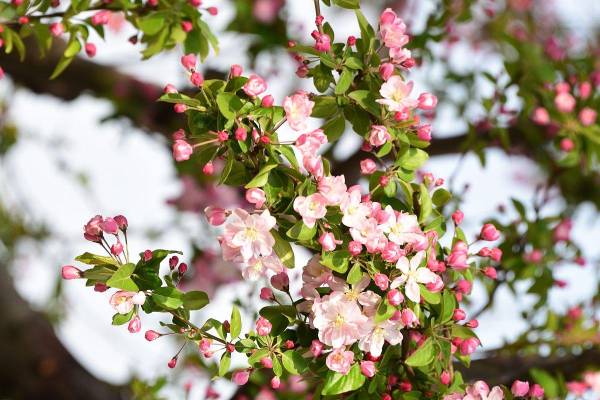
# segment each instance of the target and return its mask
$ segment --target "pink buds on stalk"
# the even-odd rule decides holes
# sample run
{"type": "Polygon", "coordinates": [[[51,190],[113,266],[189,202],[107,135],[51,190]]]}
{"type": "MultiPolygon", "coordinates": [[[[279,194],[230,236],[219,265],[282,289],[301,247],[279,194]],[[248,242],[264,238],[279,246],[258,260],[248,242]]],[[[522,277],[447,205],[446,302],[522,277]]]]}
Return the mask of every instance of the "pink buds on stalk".
{"type": "Polygon", "coordinates": [[[242,370],[238,371],[235,371],[232,375],[232,381],[236,384],[242,386],[240,385],[245,385],[248,381],[249,380],[250,372],[247,370],[242,370]]]}
{"type": "Polygon", "coordinates": [[[191,53],[181,57],[181,63],[183,67],[190,71],[196,67],[197,61],[196,55],[191,53]]]}
{"type": "Polygon", "coordinates": [[[67,265],[62,267],[61,272],[62,278],[66,280],[78,279],[82,277],[82,271],[79,269],[75,267],[70,265],[67,265]]]}
{"type": "Polygon", "coordinates": [[[500,233],[493,224],[487,223],[482,228],[480,234],[481,239],[485,240],[486,241],[493,241],[497,240],[500,236],[500,233]]]}
{"type": "Polygon", "coordinates": [[[512,394],[516,397],[524,397],[528,395],[529,391],[529,382],[517,380],[515,380],[511,386],[511,390],[512,394]]]}
{"type": "Polygon", "coordinates": [[[161,334],[153,330],[149,330],[145,332],[145,339],[148,341],[153,341],[157,339],[162,336],[161,334]]]}

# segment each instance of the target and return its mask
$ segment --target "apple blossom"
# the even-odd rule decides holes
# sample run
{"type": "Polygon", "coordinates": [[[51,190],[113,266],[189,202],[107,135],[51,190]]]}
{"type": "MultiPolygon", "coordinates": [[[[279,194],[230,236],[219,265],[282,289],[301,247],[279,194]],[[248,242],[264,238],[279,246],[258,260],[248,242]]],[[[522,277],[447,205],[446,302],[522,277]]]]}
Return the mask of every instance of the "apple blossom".
{"type": "Polygon", "coordinates": [[[319,193],[315,193],[307,197],[299,196],[294,200],[293,208],[302,218],[304,224],[310,228],[314,227],[316,221],[324,217],[327,211],[326,207],[327,205],[327,199],[319,193]]]}
{"type": "Polygon", "coordinates": [[[413,88],[413,82],[406,83],[400,76],[394,75],[381,85],[380,93],[383,99],[378,99],[377,102],[386,106],[387,106],[390,111],[403,111],[406,109],[410,109],[415,108],[418,103],[416,100],[408,98],[413,88]]]}
{"type": "Polygon", "coordinates": [[[248,79],[248,80],[241,89],[250,97],[255,97],[261,94],[266,91],[267,85],[264,79],[259,76],[255,74],[251,74],[248,79]]]}
{"type": "Polygon", "coordinates": [[[305,130],[307,127],[307,121],[311,114],[315,103],[310,100],[306,92],[300,91],[284,99],[283,105],[288,123],[293,130],[298,131],[305,130]]]}

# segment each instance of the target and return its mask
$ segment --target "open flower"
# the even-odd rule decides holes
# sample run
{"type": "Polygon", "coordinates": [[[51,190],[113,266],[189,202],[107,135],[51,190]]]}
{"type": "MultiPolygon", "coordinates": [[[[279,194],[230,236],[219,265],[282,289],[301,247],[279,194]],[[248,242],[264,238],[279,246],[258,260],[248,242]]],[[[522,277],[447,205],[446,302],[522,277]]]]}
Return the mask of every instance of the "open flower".
{"type": "Polygon", "coordinates": [[[316,220],[324,217],[327,211],[326,209],[327,201],[325,197],[319,193],[315,193],[306,197],[302,196],[297,197],[294,201],[293,207],[295,211],[299,213],[301,216],[305,225],[310,228],[314,227],[316,220]]]}
{"type": "Polygon", "coordinates": [[[318,187],[319,193],[325,197],[329,205],[339,205],[343,199],[346,193],[347,189],[345,182],[345,178],[342,174],[341,176],[329,176],[321,178],[318,183],[318,187]]]}
{"type": "Polygon", "coordinates": [[[384,342],[387,342],[392,345],[397,345],[401,343],[403,338],[401,331],[403,327],[402,323],[399,321],[385,320],[374,326],[370,333],[360,339],[359,343],[359,347],[362,351],[369,352],[372,356],[377,357],[381,355],[384,342]]]}
{"type": "Polygon", "coordinates": [[[251,97],[255,97],[261,94],[267,90],[267,84],[263,78],[255,74],[251,74],[246,82],[242,88],[247,95],[251,97]]]}
{"type": "Polygon", "coordinates": [[[415,108],[417,104],[417,100],[408,98],[413,88],[413,82],[404,82],[400,76],[394,75],[381,85],[380,93],[383,98],[376,100],[379,103],[387,106],[389,110],[398,112],[403,111],[408,108],[409,109],[415,108]]]}
{"type": "Polygon", "coordinates": [[[371,212],[368,206],[362,203],[362,197],[359,188],[355,187],[349,189],[341,201],[340,208],[343,214],[342,223],[348,227],[353,227],[357,226],[369,216],[371,212]]]}
{"type": "Polygon", "coordinates": [[[276,274],[283,271],[283,266],[280,259],[276,255],[272,254],[272,255],[264,257],[254,257],[247,261],[244,268],[242,272],[243,278],[251,280],[256,280],[262,277],[266,276],[268,271],[272,271],[276,274]]]}
{"type": "Polygon", "coordinates": [[[340,292],[331,292],[333,293],[320,299],[316,299],[312,307],[314,317],[312,321],[313,325],[318,331],[319,340],[324,343],[335,348],[353,344],[360,338],[370,331],[369,319],[362,312],[356,301],[348,300],[344,294],[340,292]]]}
{"type": "Polygon", "coordinates": [[[113,307],[117,313],[122,314],[127,314],[132,311],[135,305],[143,305],[146,299],[146,295],[142,292],[138,292],[124,291],[120,290],[113,294],[110,299],[109,302],[113,307]]]}
{"type": "Polygon", "coordinates": [[[396,288],[405,283],[405,293],[408,298],[414,302],[419,302],[420,298],[420,289],[419,284],[425,284],[435,282],[437,276],[432,271],[425,267],[419,267],[425,256],[425,251],[420,251],[409,261],[407,257],[400,257],[397,263],[397,268],[401,270],[402,274],[391,283],[390,288],[396,288]]]}
{"type": "Polygon", "coordinates": [[[229,217],[224,227],[224,234],[222,244],[223,253],[227,255],[227,260],[234,260],[237,252],[243,260],[249,260],[253,257],[267,256],[271,255],[275,241],[270,231],[276,224],[275,218],[271,216],[267,209],[260,214],[250,214],[242,209],[235,209],[229,217]]]}
{"type": "Polygon", "coordinates": [[[419,225],[417,216],[401,212],[396,212],[392,207],[388,205],[385,210],[389,217],[384,224],[384,232],[388,234],[388,238],[390,241],[399,245],[419,243],[426,240],[419,225]]]}
{"type": "Polygon", "coordinates": [[[315,103],[309,99],[306,92],[300,91],[293,95],[285,98],[283,103],[283,107],[285,111],[288,124],[289,124],[292,129],[298,131],[304,130],[308,127],[306,123],[312,112],[315,103]]]}
{"type": "Polygon", "coordinates": [[[351,367],[354,360],[354,354],[352,351],[348,351],[343,348],[337,348],[332,351],[326,358],[326,364],[329,369],[344,375],[348,373],[351,367]]]}

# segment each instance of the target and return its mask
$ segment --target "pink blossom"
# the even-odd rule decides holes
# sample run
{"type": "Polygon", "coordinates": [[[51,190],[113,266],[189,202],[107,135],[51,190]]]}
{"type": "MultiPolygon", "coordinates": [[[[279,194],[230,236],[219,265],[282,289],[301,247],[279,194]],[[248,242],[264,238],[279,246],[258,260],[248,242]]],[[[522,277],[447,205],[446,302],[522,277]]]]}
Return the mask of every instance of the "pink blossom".
{"type": "Polygon", "coordinates": [[[190,70],[195,69],[197,62],[197,58],[195,54],[191,53],[185,55],[181,57],[181,62],[182,66],[188,70],[190,70]]]}
{"type": "Polygon", "coordinates": [[[312,35],[315,40],[315,49],[318,51],[323,52],[327,52],[331,50],[331,38],[326,34],[322,34],[315,30],[312,35]]]}
{"type": "Polygon", "coordinates": [[[224,250],[224,258],[229,261],[236,261],[238,253],[245,262],[253,257],[268,256],[272,254],[273,248],[275,241],[270,231],[276,224],[275,218],[271,216],[267,209],[260,214],[250,214],[241,209],[235,209],[228,218],[224,227],[224,234],[222,244],[230,248],[226,250],[233,250],[233,254],[229,253],[226,259],[224,250]]]}
{"type": "Polygon", "coordinates": [[[457,226],[461,224],[464,218],[464,215],[462,211],[458,210],[457,210],[452,214],[452,218],[454,222],[457,226]]]}
{"type": "Polygon", "coordinates": [[[61,272],[62,278],[66,280],[78,279],[82,277],[82,271],[79,269],[73,266],[69,265],[66,265],[62,267],[61,272]]]}
{"type": "Polygon", "coordinates": [[[261,94],[267,90],[267,84],[263,78],[255,74],[251,74],[248,79],[248,80],[241,89],[249,96],[252,97],[256,97],[261,94]]]}
{"type": "Polygon", "coordinates": [[[542,399],[544,396],[544,389],[538,384],[533,384],[530,389],[529,394],[529,396],[535,399],[542,399]]]}
{"type": "Polygon", "coordinates": [[[232,78],[241,76],[243,70],[242,66],[238,65],[239,64],[235,64],[230,67],[230,77],[232,77],[232,78]]]}
{"type": "Polygon", "coordinates": [[[418,325],[419,321],[416,315],[412,310],[408,308],[404,308],[401,312],[400,320],[401,320],[403,324],[407,327],[413,327],[418,325]]]}
{"type": "Polygon", "coordinates": [[[269,255],[271,256],[259,257],[253,257],[244,263],[244,268],[242,274],[245,279],[252,280],[256,280],[267,275],[267,271],[273,272],[277,274],[282,272],[284,267],[283,266],[280,259],[275,255],[269,255]]]}
{"type": "Polygon", "coordinates": [[[432,271],[425,267],[420,267],[420,265],[424,259],[425,255],[425,251],[419,251],[410,261],[404,256],[399,259],[396,266],[403,273],[391,283],[390,288],[396,288],[403,284],[405,285],[405,292],[407,297],[414,302],[420,302],[420,290],[419,283],[425,284],[433,282],[436,280],[436,276],[432,271]]]}
{"type": "Polygon", "coordinates": [[[369,207],[362,203],[362,198],[359,187],[351,187],[344,196],[340,204],[340,208],[343,214],[342,223],[348,227],[355,227],[362,223],[370,213],[369,207]]]}
{"type": "Polygon", "coordinates": [[[590,97],[590,96],[592,92],[592,87],[591,83],[586,81],[587,82],[582,82],[579,86],[579,97],[584,100],[585,100],[590,97]]]}
{"type": "Polygon", "coordinates": [[[100,226],[104,233],[111,234],[116,234],[118,230],[118,226],[114,219],[109,217],[108,217],[103,219],[103,220],[100,224],[100,226]]]}
{"type": "Polygon", "coordinates": [[[64,26],[62,23],[58,22],[50,25],[50,31],[52,35],[52,36],[57,37],[64,33],[64,26]]]}
{"type": "Polygon", "coordinates": [[[396,263],[401,256],[405,254],[404,250],[400,249],[401,248],[397,244],[392,242],[388,242],[381,253],[381,255],[384,261],[392,263],[396,263]]]}
{"type": "Polygon", "coordinates": [[[382,250],[385,245],[387,240],[383,234],[383,230],[378,224],[376,219],[372,218],[368,218],[360,221],[358,225],[350,228],[350,233],[353,239],[366,246],[368,251],[372,253],[382,250]]]}
{"type": "Polygon", "coordinates": [[[259,336],[266,336],[270,333],[272,328],[272,324],[266,319],[263,317],[259,317],[256,323],[256,330],[259,336]]]}
{"type": "Polygon", "coordinates": [[[110,22],[110,18],[112,13],[108,10],[101,10],[96,13],[92,16],[90,20],[93,26],[94,25],[105,25],[109,23],[110,22]]]}
{"type": "Polygon", "coordinates": [[[328,210],[326,209],[327,203],[327,199],[319,193],[315,193],[306,197],[302,196],[299,196],[294,200],[293,209],[300,214],[305,225],[310,228],[314,227],[316,220],[323,218],[328,210]]]}
{"type": "Polygon", "coordinates": [[[419,126],[417,129],[417,136],[419,140],[426,141],[428,142],[431,141],[431,129],[432,129],[430,124],[426,124],[419,126]]]}
{"type": "Polygon", "coordinates": [[[512,385],[511,387],[511,391],[514,396],[518,397],[522,397],[527,396],[527,395],[529,391],[529,382],[517,380],[515,380],[512,385]]]}
{"type": "Polygon", "coordinates": [[[498,248],[494,248],[490,250],[490,258],[495,261],[498,262],[501,260],[502,255],[502,251],[498,248]]]}
{"type": "Polygon", "coordinates": [[[102,230],[100,225],[103,220],[102,216],[96,215],[88,221],[88,222],[84,227],[84,237],[90,241],[99,242],[102,235],[102,230]]]}
{"type": "Polygon", "coordinates": [[[286,272],[282,271],[271,277],[270,282],[272,286],[276,289],[283,291],[288,291],[289,289],[289,278],[286,272]]]}
{"type": "Polygon", "coordinates": [[[127,314],[133,309],[135,305],[143,305],[146,299],[144,292],[137,292],[124,291],[120,290],[112,295],[109,302],[114,309],[120,314],[127,314]]]}
{"type": "Polygon", "coordinates": [[[386,127],[381,125],[372,125],[370,132],[369,142],[371,145],[376,147],[381,146],[391,139],[391,136],[386,127]]]}
{"type": "Polygon", "coordinates": [[[239,370],[232,373],[232,381],[236,384],[242,386],[240,385],[245,385],[248,381],[249,380],[250,372],[247,370],[239,370]]]}
{"type": "Polygon", "coordinates": [[[408,43],[409,39],[408,35],[406,35],[406,26],[402,19],[398,17],[395,12],[388,8],[380,15],[380,34],[385,46],[391,49],[404,47],[408,43]]]}
{"type": "Polygon", "coordinates": [[[272,289],[266,287],[262,287],[260,291],[260,299],[266,301],[270,301],[274,299],[274,295],[272,289]]]}
{"type": "Polygon", "coordinates": [[[363,351],[368,352],[375,357],[379,357],[382,353],[384,342],[387,342],[392,345],[399,345],[402,341],[403,337],[401,330],[404,326],[397,321],[386,320],[374,326],[370,333],[360,339],[359,344],[359,348],[363,351]]]}
{"type": "Polygon", "coordinates": [[[572,227],[572,221],[568,218],[562,220],[553,230],[553,237],[556,242],[562,241],[570,241],[570,234],[572,227]]]}
{"type": "Polygon", "coordinates": [[[351,367],[354,360],[354,353],[351,351],[347,351],[343,348],[336,348],[327,356],[326,360],[326,364],[329,369],[344,375],[348,373],[351,367]]]}
{"type": "Polygon", "coordinates": [[[428,111],[434,110],[437,105],[438,100],[436,96],[430,93],[425,93],[420,94],[417,101],[418,101],[418,108],[423,110],[428,111]]]}
{"type": "Polygon", "coordinates": [[[355,256],[359,255],[362,251],[362,245],[360,242],[354,241],[350,241],[348,245],[348,249],[351,255],[355,256]]]}
{"type": "Polygon", "coordinates": [[[574,97],[569,93],[562,92],[557,94],[554,100],[555,105],[559,111],[565,113],[569,113],[573,111],[576,105],[576,101],[574,97]]]}
{"type": "Polygon", "coordinates": [[[295,143],[295,144],[298,149],[303,155],[304,157],[311,156],[315,156],[319,150],[322,145],[327,143],[327,138],[324,133],[321,129],[317,129],[307,133],[303,134],[299,136],[295,143]]]}
{"type": "Polygon", "coordinates": [[[470,354],[474,352],[480,344],[479,340],[475,338],[471,337],[464,340],[460,343],[460,353],[465,356],[470,354]]]}
{"type": "Polygon", "coordinates": [[[532,115],[532,121],[538,125],[544,126],[549,124],[550,122],[550,117],[548,112],[545,108],[541,107],[537,107],[534,111],[532,115]]]}
{"type": "Polygon", "coordinates": [[[347,188],[345,183],[345,179],[344,174],[340,176],[329,176],[321,178],[318,183],[318,190],[321,195],[327,200],[327,205],[339,205],[342,201],[346,192],[347,188]]]}
{"type": "Polygon", "coordinates": [[[376,273],[374,276],[374,281],[376,286],[380,288],[382,290],[387,290],[387,289],[389,285],[389,280],[388,276],[382,273],[376,273]]]}
{"type": "Polygon", "coordinates": [[[271,380],[270,382],[271,388],[276,390],[277,389],[280,387],[281,381],[280,383],[280,379],[278,376],[274,376],[271,380]]]}
{"type": "Polygon", "coordinates": [[[379,68],[379,73],[381,77],[384,81],[387,81],[393,74],[395,70],[395,68],[394,64],[390,63],[382,63],[379,68]]]}
{"type": "Polygon", "coordinates": [[[253,14],[256,19],[261,22],[265,24],[270,24],[274,22],[277,17],[279,11],[283,5],[283,0],[255,0],[253,6],[253,14]]]}
{"type": "Polygon", "coordinates": [[[131,333],[138,333],[141,329],[141,321],[139,317],[140,316],[135,315],[128,325],[128,331],[131,333]]]}
{"type": "Polygon", "coordinates": [[[303,270],[302,277],[303,285],[301,291],[302,296],[307,299],[313,299],[318,296],[316,288],[328,283],[333,279],[333,275],[330,269],[327,268],[320,264],[320,255],[313,256],[303,270]]]}
{"type": "Polygon", "coordinates": [[[361,161],[360,162],[360,169],[362,174],[366,175],[370,175],[374,173],[377,169],[377,166],[375,162],[371,159],[368,158],[361,161]]]}
{"type": "Polygon", "coordinates": [[[400,246],[407,243],[412,244],[420,243],[427,240],[426,239],[421,230],[416,216],[402,212],[396,212],[392,207],[388,205],[385,210],[389,217],[385,224],[383,224],[384,232],[388,235],[388,239],[400,246]]]}
{"type": "Polygon", "coordinates": [[[376,100],[379,103],[387,106],[390,111],[396,111],[400,112],[405,110],[414,108],[417,104],[416,100],[408,98],[413,88],[413,82],[405,83],[400,76],[395,75],[391,77],[381,86],[380,93],[383,98],[376,100]]]}
{"type": "Polygon", "coordinates": [[[373,377],[375,375],[376,371],[376,367],[374,362],[372,361],[361,361],[360,364],[360,369],[362,374],[369,378],[373,377]]]}
{"type": "Polygon", "coordinates": [[[307,122],[312,112],[315,103],[309,99],[308,94],[302,90],[294,94],[290,97],[286,97],[284,100],[283,105],[288,123],[293,130],[298,131],[305,130],[307,127],[307,122]]]}
{"type": "Polygon", "coordinates": [[[482,239],[486,241],[493,241],[497,240],[500,236],[500,234],[496,227],[492,224],[488,223],[484,225],[483,226],[480,233],[481,240],[482,239]]]}
{"type": "Polygon", "coordinates": [[[267,108],[269,108],[273,106],[275,101],[272,95],[267,95],[263,97],[261,101],[261,106],[267,108]]]}
{"type": "Polygon", "coordinates": [[[161,336],[162,336],[161,334],[153,330],[149,330],[145,332],[145,339],[148,341],[153,341],[157,339],[161,336]]]}
{"type": "Polygon", "coordinates": [[[585,107],[580,111],[579,116],[578,115],[580,121],[583,126],[588,126],[592,125],[596,122],[597,116],[597,112],[589,107],[585,107]]]}
{"type": "Polygon", "coordinates": [[[312,309],[313,315],[313,326],[319,331],[318,336],[320,341],[332,347],[337,348],[347,345],[351,345],[370,331],[367,317],[363,315],[356,301],[348,300],[344,294],[339,292],[331,292],[333,293],[320,299],[315,299],[312,309]]]}
{"type": "Polygon", "coordinates": [[[455,269],[459,270],[463,270],[468,268],[467,260],[468,258],[468,248],[466,244],[461,241],[457,241],[452,248],[451,254],[449,256],[447,262],[449,266],[455,269]]]}
{"type": "Polygon", "coordinates": [[[331,251],[335,250],[337,244],[343,243],[340,241],[336,240],[332,232],[325,232],[320,236],[318,240],[321,245],[323,250],[326,251],[331,251]]]}
{"type": "Polygon", "coordinates": [[[568,138],[563,138],[560,142],[560,146],[561,150],[565,152],[569,152],[573,150],[575,147],[575,145],[572,139],[568,138]]]}
{"type": "Polygon", "coordinates": [[[588,371],[583,374],[583,379],[586,385],[589,386],[592,391],[597,394],[600,394],[600,371],[588,371]]]}
{"type": "Polygon", "coordinates": [[[183,140],[176,140],[173,144],[173,155],[176,161],[179,162],[189,160],[189,159],[193,153],[193,148],[187,141],[183,140]]]}
{"type": "Polygon", "coordinates": [[[202,86],[204,82],[204,78],[202,74],[198,72],[193,72],[190,76],[190,81],[194,86],[198,87],[202,86]]]}
{"type": "Polygon", "coordinates": [[[248,202],[255,205],[256,208],[262,208],[262,207],[266,201],[266,198],[265,193],[262,189],[256,188],[251,188],[246,191],[245,197],[248,202]]]}
{"type": "Polygon", "coordinates": [[[218,226],[224,223],[226,219],[226,211],[218,207],[210,206],[205,208],[204,212],[209,223],[214,226],[218,226]]]}

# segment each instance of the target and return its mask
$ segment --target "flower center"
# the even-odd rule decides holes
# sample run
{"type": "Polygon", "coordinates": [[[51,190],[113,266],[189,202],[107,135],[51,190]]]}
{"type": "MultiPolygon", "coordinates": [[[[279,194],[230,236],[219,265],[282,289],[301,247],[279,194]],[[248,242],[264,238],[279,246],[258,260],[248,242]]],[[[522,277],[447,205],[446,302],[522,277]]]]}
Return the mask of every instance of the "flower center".
{"type": "Polygon", "coordinates": [[[258,236],[258,233],[256,229],[252,227],[247,227],[245,230],[245,236],[250,240],[256,240],[258,236]]]}
{"type": "Polygon", "coordinates": [[[345,320],[343,316],[340,314],[339,313],[336,317],[335,322],[335,326],[339,328],[340,327],[344,324],[345,320]]]}

